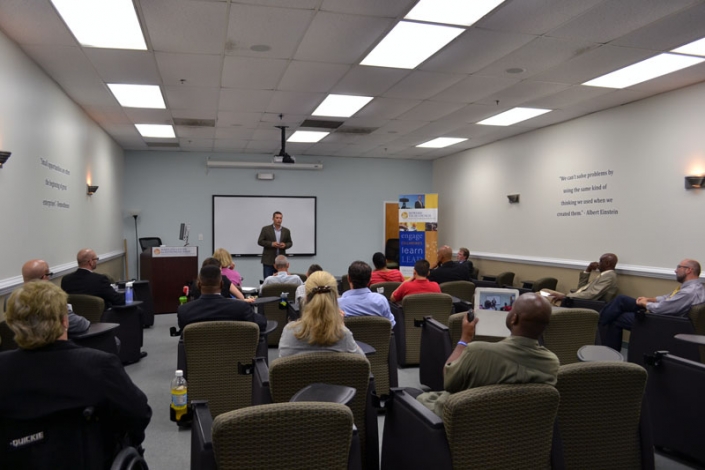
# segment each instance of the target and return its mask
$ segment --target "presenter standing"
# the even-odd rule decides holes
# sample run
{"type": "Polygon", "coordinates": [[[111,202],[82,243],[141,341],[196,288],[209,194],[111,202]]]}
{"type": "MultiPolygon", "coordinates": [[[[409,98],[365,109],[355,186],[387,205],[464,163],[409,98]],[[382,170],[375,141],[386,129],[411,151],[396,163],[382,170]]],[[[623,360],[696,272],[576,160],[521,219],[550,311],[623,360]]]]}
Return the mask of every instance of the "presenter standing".
{"type": "Polygon", "coordinates": [[[286,249],[290,248],[293,244],[289,229],[282,226],[283,214],[278,211],[273,213],[273,224],[262,228],[257,244],[263,247],[262,259],[264,280],[275,273],[274,266],[275,258],[279,255],[286,255],[286,249]]]}

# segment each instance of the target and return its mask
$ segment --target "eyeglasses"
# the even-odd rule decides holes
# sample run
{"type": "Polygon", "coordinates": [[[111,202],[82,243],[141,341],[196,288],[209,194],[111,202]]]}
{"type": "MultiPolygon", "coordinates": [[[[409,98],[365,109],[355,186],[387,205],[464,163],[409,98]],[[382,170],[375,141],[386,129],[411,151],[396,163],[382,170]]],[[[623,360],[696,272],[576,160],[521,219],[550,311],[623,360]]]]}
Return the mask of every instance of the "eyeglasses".
{"type": "Polygon", "coordinates": [[[682,268],[685,269],[692,269],[692,267],[684,265],[677,265],[676,269],[682,268]]]}
{"type": "Polygon", "coordinates": [[[95,258],[91,258],[91,261],[99,261],[99,258],[97,257],[93,257],[95,258]]]}
{"type": "Polygon", "coordinates": [[[50,278],[55,274],[52,272],[48,272],[44,274],[44,277],[50,278]]]}

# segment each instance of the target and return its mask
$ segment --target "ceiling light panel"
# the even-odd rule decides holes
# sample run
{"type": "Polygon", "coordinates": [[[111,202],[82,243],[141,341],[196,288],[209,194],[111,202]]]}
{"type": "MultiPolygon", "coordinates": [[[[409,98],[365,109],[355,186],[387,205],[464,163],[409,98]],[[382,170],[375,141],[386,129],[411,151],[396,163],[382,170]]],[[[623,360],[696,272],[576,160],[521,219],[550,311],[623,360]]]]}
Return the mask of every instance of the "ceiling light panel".
{"type": "Polygon", "coordinates": [[[705,61],[705,58],[694,57],[664,53],[607,74],[584,83],[583,85],[589,86],[621,89],[659,77],[697,64],[705,61]]]}
{"type": "Polygon", "coordinates": [[[442,148],[446,147],[468,140],[467,138],[458,138],[444,137],[440,137],[416,146],[420,148],[442,148]]]}
{"type": "Polygon", "coordinates": [[[673,50],[671,52],[683,54],[702,56],[705,56],[705,38],[703,38],[680,47],[673,50]]]}
{"type": "Polygon", "coordinates": [[[548,109],[530,108],[517,107],[489,118],[479,122],[477,124],[483,125],[502,126],[507,126],[533,118],[552,111],[548,109]]]}
{"type": "Polygon", "coordinates": [[[318,116],[343,117],[349,117],[353,115],[373,99],[373,97],[330,94],[324,100],[311,115],[318,116]]]}
{"type": "Polygon", "coordinates": [[[159,86],[155,85],[142,85],[120,84],[109,84],[107,85],[122,107],[141,108],[162,109],[166,108],[161,91],[159,86]]]}
{"type": "Polygon", "coordinates": [[[476,0],[472,1],[464,0],[420,0],[417,4],[405,17],[405,19],[466,26],[470,26],[476,22],[506,0],[476,0]]]}
{"type": "Polygon", "coordinates": [[[291,135],[287,140],[287,142],[297,142],[314,143],[318,142],[331,132],[315,131],[304,131],[298,130],[291,135]]]}
{"type": "Polygon", "coordinates": [[[88,47],[138,50],[148,50],[132,0],[52,0],[52,2],[68,27],[81,45],[88,47]]]}
{"type": "Polygon", "coordinates": [[[365,58],[360,65],[386,67],[406,69],[413,69],[465,31],[465,29],[455,27],[425,24],[402,21],[397,24],[365,58]]]}
{"type": "Polygon", "coordinates": [[[146,138],[175,138],[174,127],[170,125],[154,124],[135,124],[135,126],[142,136],[146,138]]]}

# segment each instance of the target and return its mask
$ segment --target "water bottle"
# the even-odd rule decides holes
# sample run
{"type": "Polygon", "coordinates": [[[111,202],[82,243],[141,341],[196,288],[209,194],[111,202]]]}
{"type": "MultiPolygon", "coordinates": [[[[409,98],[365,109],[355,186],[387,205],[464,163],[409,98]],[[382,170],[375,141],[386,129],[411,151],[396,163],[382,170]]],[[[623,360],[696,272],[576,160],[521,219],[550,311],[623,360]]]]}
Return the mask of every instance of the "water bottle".
{"type": "Polygon", "coordinates": [[[175,375],[171,383],[171,395],[170,416],[171,420],[179,423],[187,412],[188,399],[187,388],[187,382],[183,375],[183,370],[176,370],[175,375]]]}
{"type": "Polygon", "coordinates": [[[125,304],[129,304],[133,302],[133,281],[131,281],[126,283],[125,298],[125,304]]]}
{"type": "Polygon", "coordinates": [[[183,295],[179,297],[179,305],[183,305],[188,302],[189,291],[189,287],[188,286],[184,286],[183,289],[183,295]]]}
{"type": "Polygon", "coordinates": [[[279,309],[284,310],[288,309],[288,292],[281,292],[280,297],[279,305],[279,309]]]}

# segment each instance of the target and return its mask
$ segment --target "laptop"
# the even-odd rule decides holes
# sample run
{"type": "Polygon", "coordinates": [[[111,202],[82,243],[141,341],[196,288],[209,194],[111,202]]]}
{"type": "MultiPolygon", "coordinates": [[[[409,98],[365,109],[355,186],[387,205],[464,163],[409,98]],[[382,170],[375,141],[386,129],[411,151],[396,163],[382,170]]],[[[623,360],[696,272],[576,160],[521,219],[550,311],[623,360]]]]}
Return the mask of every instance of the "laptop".
{"type": "Polygon", "coordinates": [[[481,288],[476,288],[474,296],[474,310],[480,310],[509,311],[520,294],[518,289],[500,288],[495,288],[479,287],[481,288]]]}

